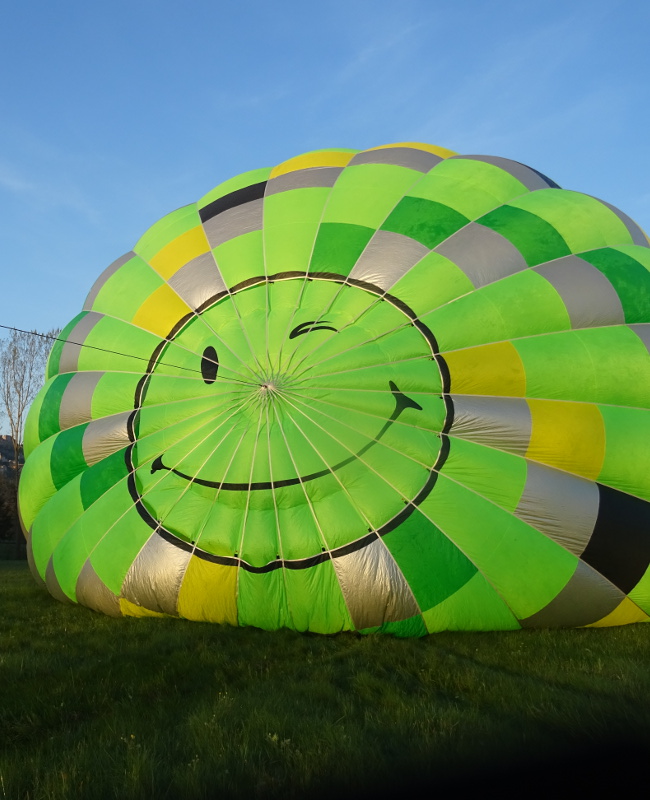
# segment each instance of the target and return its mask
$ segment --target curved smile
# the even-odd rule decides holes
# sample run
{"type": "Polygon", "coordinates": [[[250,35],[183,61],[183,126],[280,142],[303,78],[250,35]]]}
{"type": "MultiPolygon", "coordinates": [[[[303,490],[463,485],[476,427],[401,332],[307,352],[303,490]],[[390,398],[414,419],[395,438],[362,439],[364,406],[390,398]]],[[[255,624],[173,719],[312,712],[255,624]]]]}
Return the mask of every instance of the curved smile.
{"type": "Polygon", "coordinates": [[[219,481],[209,481],[191,476],[173,468],[164,465],[162,456],[158,456],[152,464],[151,469],[152,474],[160,470],[167,470],[188,481],[203,486],[230,491],[243,491],[266,490],[291,486],[314,480],[332,473],[357,459],[377,443],[405,409],[410,408],[417,410],[423,410],[419,404],[406,395],[402,393],[393,381],[389,381],[389,387],[395,401],[395,408],[391,416],[382,427],[375,438],[356,453],[331,467],[301,477],[263,482],[238,483],[219,481]]]}

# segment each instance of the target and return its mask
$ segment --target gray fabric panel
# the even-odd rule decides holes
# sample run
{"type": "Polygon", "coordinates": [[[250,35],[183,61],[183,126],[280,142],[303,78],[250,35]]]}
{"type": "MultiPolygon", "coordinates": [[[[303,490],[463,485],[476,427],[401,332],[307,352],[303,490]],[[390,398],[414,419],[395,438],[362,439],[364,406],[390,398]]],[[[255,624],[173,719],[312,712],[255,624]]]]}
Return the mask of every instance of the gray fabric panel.
{"type": "Polygon", "coordinates": [[[121,593],[122,598],[147,609],[172,615],[177,615],[177,602],[181,584],[189,561],[191,557],[191,553],[173,545],[154,532],[147,541],[132,564],[124,580],[121,593]]]}
{"type": "Polygon", "coordinates": [[[132,411],[126,411],[92,421],[85,430],[82,441],[82,449],[85,461],[90,466],[100,461],[128,445],[130,441],[127,428],[127,423],[132,411]]]}
{"type": "Polygon", "coordinates": [[[181,298],[192,308],[196,310],[203,303],[218,293],[226,290],[226,286],[213,256],[210,252],[199,255],[180,268],[167,282],[181,298]]]}
{"type": "Polygon", "coordinates": [[[61,602],[69,604],[73,602],[63,591],[60,586],[53,567],[53,556],[51,556],[46,569],[45,582],[48,591],[54,598],[61,602]]]}
{"type": "Polygon", "coordinates": [[[650,245],[641,227],[626,214],[616,207],[598,198],[594,198],[603,205],[610,209],[624,223],[631,235],[634,243],[635,244],[648,248],[650,245]]]}
{"type": "Polygon", "coordinates": [[[411,238],[398,233],[378,230],[374,235],[361,255],[350,273],[349,277],[355,279],[369,282],[385,290],[389,289],[415,264],[430,252],[428,248],[411,238]]]}
{"type": "Polygon", "coordinates": [[[79,424],[91,421],[92,417],[91,407],[93,394],[100,379],[106,373],[102,372],[77,372],[69,382],[62,396],[59,411],[59,422],[61,430],[65,430],[79,424]]]}
{"type": "Polygon", "coordinates": [[[263,222],[263,199],[261,198],[234,207],[220,213],[203,223],[203,227],[211,247],[211,249],[242,234],[261,229],[263,222]]]}
{"type": "Polygon", "coordinates": [[[533,268],[551,283],[561,297],[569,314],[572,328],[586,328],[621,324],[625,322],[623,307],[616,291],[605,275],[595,267],[575,255],[570,255],[533,268]]]}
{"type": "Polygon", "coordinates": [[[494,165],[507,172],[518,180],[531,191],[549,188],[549,185],[538,173],[521,163],[500,157],[480,155],[457,155],[450,158],[475,160],[494,165]]]}
{"type": "Polygon", "coordinates": [[[435,248],[435,252],[440,253],[458,266],[472,282],[476,288],[495,282],[502,278],[529,268],[522,255],[512,243],[495,231],[472,221],[435,248]]]}
{"type": "Polygon", "coordinates": [[[119,603],[119,598],[110,591],[96,573],[89,558],[83,566],[76,583],[75,592],[79,603],[91,609],[109,616],[118,617],[122,616],[119,603]]]}
{"type": "MultiPolygon", "coordinates": [[[[39,587],[45,588],[46,584],[37,569],[34,559],[32,544],[32,529],[30,528],[26,536],[26,550],[29,569],[32,576],[39,587]]],[[[21,527],[22,525],[22,518],[21,521],[21,527]]]]}
{"type": "Polygon", "coordinates": [[[525,399],[504,397],[479,397],[460,395],[452,395],[454,410],[454,419],[450,432],[452,436],[472,441],[490,447],[520,455],[525,455],[529,445],[532,427],[532,419],[530,409],[525,399]]]}
{"type": "Polygon", "coordinates": [[[379,626],[386,622],[403,620],[421,612],[403,575],[389,552],[381,540],[377,539],[369,545],[352,553],[332,559],[342,592],[355,627],[361,629],[379,626]]]}
{"type": "Polygon", "coordinates": [[[265,191],[265,196],[283,192],[294,189],[321,187],[332,187],[335,183],[343,168],[341,167],[316,167],[290,172],[273,178],[268,181],[265,191]]]}
{"type": "Polygon", "coordinates": [[[576,555],[580,555],[588,544],[597,519],[599,507],[599,494],[597,484],[585,479],[529,460],[526,483],[521,498],[514,514],[521,519],[558,543],[563,547],[576,555]]]}
{"type": "Polygon", "coordinates": [[[429,171],[444,159],[439,156],[429,152],[408,147],[393,147],[367,151],[356,154],[350,161],[348,166],[363,164],[385,164],[406,167],[424,173],[429,171]]]}
{"type": "Polygon", "coordinates": [[[95,282],[87,296],[83,306],[83,310],[90,310],[100,290],[110,277],[122,266],[130,260],[136,255],[132,250],[116,260],[104,270],[95,282]]]}
{"type": "Polygon", "coordinates": [[[561,591],[548,605],[529,617],[519,621],[524,628],[540,627],[552,628],[559,627],[579,627],[599,621],[613,611],[625,597],[623,593],[585,563],[580,561],[573,575],[567,584],[561,591]]]}
{"type": "Polygon", "coordinates": [[[63,346],[60,359],[59,368],[59,373],[72,372],[76,372],[78,368],[78,361],[82,345],[90,332],[104,315],[96,312],[90,311],[78,322],[69,334],[66,342],[63,346]]]}
{"type": "Polygon", "coordinates": [[[639,324],[632,324],[628,326],[642,341],[650,354],[650,323],[643,323],[639,324]]]}

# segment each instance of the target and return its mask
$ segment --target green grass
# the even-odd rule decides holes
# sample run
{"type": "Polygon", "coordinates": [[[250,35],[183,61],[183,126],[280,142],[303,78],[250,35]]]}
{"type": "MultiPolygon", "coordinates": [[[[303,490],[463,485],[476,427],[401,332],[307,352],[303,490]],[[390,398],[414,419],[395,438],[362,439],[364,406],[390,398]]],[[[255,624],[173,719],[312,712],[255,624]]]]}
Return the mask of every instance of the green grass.
{"type": "Polygon", "coordinates": [[[393,796],[397,786],[425,780],[442,795],[487,782],[509,786],[518,797],[549,781],[554,794],[568,779],[557,772],[570,766],[581,792],[591,774],[602,789],[606,761],[629,780],[631,766],[643,764],[650,745],[650,624],[611,629],[504,633],[445,633],[417,640],[341,635],[330,637],[231,628],[166,619],[109,619],[80,607],[59,605],[33,583],[23,562],[0,563],[0,798],[151,798],[356,796],[393,796]]]}

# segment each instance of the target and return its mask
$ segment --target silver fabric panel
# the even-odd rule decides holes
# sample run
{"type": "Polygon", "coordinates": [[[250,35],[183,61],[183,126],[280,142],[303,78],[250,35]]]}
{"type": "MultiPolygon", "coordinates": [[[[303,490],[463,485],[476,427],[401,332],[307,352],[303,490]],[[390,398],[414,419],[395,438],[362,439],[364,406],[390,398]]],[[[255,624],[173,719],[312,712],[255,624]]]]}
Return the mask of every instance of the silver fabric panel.
{"type": "Polygon", "coordinates": [[[562,298],[570,318],[572,328],[583,328],[622,324],[625,322],[623,307],[616,291],[606,276],[595,267],[575,255],[570,255],[538,266],[533,269],[550,282],[562,298]]]}
{"type": "Polygon", "coordinates": [[[636,244],[648,248],[650,245],[643,231],[639,225],[626,214],[616,207],[602,200],[595,198],[603,205],[610,209],[624,224],[630,233],[634,244],[636,244]]]}
{"type": "Polygon", "coordinates": [[[355,628],[362,629],[381,625],[386,622],[404,620],[420,612],[409,586],[394,560],[380,538],[369,545],[352,553],[333,559],[333,564],[341,589],[355,628]]]}
{"type": "Polygon", "coordinates": [[[342,167],[311,167],[313,168],[303,169],[283,174],[269,180],[265,190],[265,196],[271,195],[295,189],[321,187],[332,187],[343,169],[342,167]]]}
{"type": "Polygon", "coordinates": [[[85,461],[90,467],[110,455],[127,446],[130,441],[127,428],[127,423],[132,411],[126,411],[92,421],[85,430],[82,441],[82,449],[85,461]]]}
{"type": "Polygon", "coordinates": [[[203,223],[203,227],[210,245],[213,248],[242,234],[261,229],[263,222],[263,199],[261,198],[231,208],[220,213],[203,223]]]}
{"type": "Polygon", "coordinates": [[[97,385],[104,372],[77,372],[69,382],[62,396],[59,412],[59,422],[61,431],[92,420],[91,408],[93,395],[97,385]]]}
{"type": "Polygon", "coordinates": [[[599,508],[599,492],[596,484],[588,480],[529,460],[526,482],[523,493],[514,514],[576,555],[580,555],[588,543],[595,525],[599,508]]]}
{"type": "Polygon", "coordinates": [[[104,315],[96,312],[90,311],[78,322],[69,334],[66,342],[63,346],[60,359],[59,368],[59,373],[72,372],[76,372],[78,368],[78,360],[82,345],[90,332],[104,315]]]}
{"type": "Polygon", "coordinates": [[[457,155],[450,158],[459,158],[471,160],[475,160],[494,165],[507,172],[517,179],[527,188],[532,191],[540,189],[548,189],[549,185],[538,173],[521,163],[500,157],[480,155],[457,155]]]}
{"type": "Polygon", "coordinates": [[[69,604],[72,603],[71,599],[64,593],[60,586],[56,577],[53,565],[53,556],[51,556],[46,569],[45,582],[47,589],[52,596],[60,602],[69,604]]]}
{"type": "Polygon", "coordinates": [[[100,290],[110,277],[122,266],[130,260],[136,255],[132,250],[116,260],[106,268],[95,282],[87,296],[83,306],[83,310],[90,310],[100,290]]]}
{"type": "Polygon", "coordinates": [[[349,277],[355,279],[369,282],[385,290],[389,289],[413,266],[430,252],[428,248],[411,238],[398,233],[378,230],[374,235],[361,255],[350,273],[349,277]]]}
{"type": "Polygon", "coordinates": [[[584,562],[580,561],[573,575],[567,584],[546,607],[525,619],[519,621],[523,628],[540,627],[550,628],[561,627],[577,627],[587,625],[601,620],[615,609],[625,597],[622,592],[584,562]]]}
{"type": "Polygon", "coordinates": [[[114,617],[122,617],[119,603],[119,599],[103,582],[96,573],[89,558],[85,563],[78,577],[75,590],[77,601],[81,604],[95,611],[114,617]]]}
{"type": "Polygon", "coordinates": [[[479,444],[520,455],[525,455],[529,445],[532,428],[532,419],[530,409],[525,399],[504,397],[478,397],[462,395],[452,395],[454,410],[454,419],[450,432],[451,436],[469,440],[479,444]]]}
{"type": "Polygon", "coordinates": [[[498,233],[477,223],[471,222],[433,249],[457,265],[472,282],[476,289],[500,279],[528,268],[526,261],[514,245],[498,233]]]}
{"type": "Polygon", "coordinates": [[[443,160],[440,156],[429,152],[408,147],[393,147],[367,151],[356,154],[347,166],[362,164],[385,164],[406,167],[422,173],[426,173],[443,160]]]}
{"type": "Polygon", "coordinates": [[[644,345],[645,345],[650,355],[650,323],[641,323],[639,324],[632,324],[628,326],[642,341],[644,345]]]}
{"type": "Polygon", "coordinates": [[[177,602],[181,584],[191,557],[191,553],[173,545],[154,532],[133,562],[124,580],[121,592],[123,598],[135,604],[151,610],[177,616],[177,602]]]}
{"type": "Polygon", "coordinates": [[[196,310],[205,302],[218,293],[226,290],[226,286],[221,274],[215,262],[214,256],[209,252],[200,255],[191,260],[180,269],[168,280],[168,284],[190,307],[196,310]]]}

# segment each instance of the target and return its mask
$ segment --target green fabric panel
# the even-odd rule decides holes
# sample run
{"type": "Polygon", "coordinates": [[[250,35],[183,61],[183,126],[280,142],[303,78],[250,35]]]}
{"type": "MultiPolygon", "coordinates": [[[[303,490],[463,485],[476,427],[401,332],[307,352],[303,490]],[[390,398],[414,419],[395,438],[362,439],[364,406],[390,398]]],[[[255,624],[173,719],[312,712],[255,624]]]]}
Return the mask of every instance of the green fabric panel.
{"type": "Polygon", "coordinates": [[[480,218],[477,222],[499,233],[509,240],[520,252],[529,266],[534,266],[570,254],[570,249],[560,234],[548,223],[536,215],[509,205],[504,205],[480,218]]]}
{"type": "Polygon", "coordinates": [[[383,541],[404,575],[419,606],[423,611],[437,604],[455,592],[476,573],[477,568],[429,519],[416,509],[403,524],[383,537],[383,541]]]}
{"type": "Polygon", "coordinates": [[[240,189],[266,181],[269,179],[272,168],[268,167],[245,172],[223,182],[202,197],[196,204],[197,208],[201,209],[208,205],[215,200],[240,189]]]}
{"type": "Polygon", "coordinates": [[[266,197],[264,203],[264,247],[267,275],[287,271],[307,271],[324,207],[331,189],[322,187],[297,189],[280,193],[266,197]]]}
{"type": "Polygon", "coordinates": [[[71,480],[81,474],[88,466],[84,458],[82,446],[83,436],[89,424],[85,423],[60,432],[55,438],[51,455],[51,473],[55,485],[58,491],[71,480]]]}
{"type": "Polygon", "coordinates": [[[92,307],[94,311],[110,315],[126,321],[131,320],[147,297],[164,283],[163,279],[142,258],[135,256],[118,269],[104,284],[98,293],[92,307]]]}
{"type": "Polygon", "coordinates": [[[451,437],[450,442],[450,452],[442,470],[446,476],[498,505],[508,511],[514,511],[518,504],[524,489],[527,473],[527,465],[525,459],[519,456],[469,441],[451,437]]]}
{"type": "Polygon", "coordinates": [[[323,218],[324,223],[340,223],[368,227],[375,230],[379,228],[406,192],[422,176],[418,172],[404,167],[382,164],[360,164],[346,167],[340,175],[330,195],[323,218]]]}
{"type": "Polygon", "coordinates": [[[532,192],[512,201],[510,205],[531,213],[544,220],[560,234],[572,252],[577,253],[588,249],[610,245],[631,244],[632,238],[624,223],[613,211],[591,196],[572,191],[549,188],[532,192]]]}
{"type": "Polygon", "coordinates": [[[421,505],[422,512],[436,524],[478,568],[520,620],[529,616],[548,604],[566,584],[576,568],[577,558],[549,538],[509,513],[440,474],[435,489],[421,505]]]}
{"type": "Polygon", "coordinates": [[[598,482],[650,501],[650,452],[648,445],[650,438],[650,412],[645,409],[635,409],[606,406],[599,406],[605,425],[605,456],[601,471],[598,477],[598,482]]]}
{"type": "Polygon", "coordinates": [[[453,209],[438,202],[407,196],[402,199],[381,227],[381,229],[405,235],[432,249],[469,222],[468,218],[453,209]]]}
{"type": "Polygon", "coordinates": [[[149,228],[136,244],[132,250],[143,259],[147,261],[157,254],[160,250],[179,236],[200,225],[201,222],[196,204],[195,203],[182,207],[158,220],[154,225],[149,228]]]}
{"type": "Polygon", "coordinates": [[[37,447],[41,440],[39,436],[40,419],[40,415],[43,402],[46,395],[49,390],[52,380],[56,380],[56,377],[47,382],[40,390],[36,396],[29,409],[25,423],[23,439],[23,445],[24,457],[27,459],[36,446],[37,447]]]}
{"type": "Polygon", "coordinates": [[[81,476],[80,488],[81,498],[84,509],[88,508],[116,483],[126,477],[127,471],[125,460],[125,449],[116,452],[89,468],[81,476]]]}
{"type": "Polygon", "coordinates": [[[644,344],[631,330],[623,326],[613,326],[606,328],[575,330],[517,340],[513,343],[522,360],[526,375],[526,395],[532,398],[566,400],[646,407],[650,406],[650,360],[644,344]]]}
{"type": "Polygon", "coordinates": [[[332,272],[343,275],[349,274],[374,233],[373,229],[356,225],[340,223],[322,223],[319,228],[309,269],[312,272],[332,272]]]}
{"type": "Polygon", "coordinates": [[[433,200],[448,206],[469,219],[474,220],[515,197],[530,192],[527,188],[511,174],[494,165],[484,162],[456,157],[442,161],[409,190],[409,196],[433,200]]]}
{"type": "Polygon", "coordinates": [[[580,257],[594,266],[606,276],[616,291],[621,301],[627,324],[650,322],[650,251],[640,247],[631,247],[627,249],[610,248],[581,253],[580,257]]]}
{"type": "Polygon", "coordinates": [[[19,487],[19,504],[21,517],[25,528],[29,529],[38,512],[56,492],[56,488],[53,483],[50,468],[50,457],[55,437],[51,437],[36,448],[22,469],[19,487]]]}
{"type": "Polygon", "coordinates": [[[422,616],[419,614],[404,620],[384,623],[378,630],[378,632],[392,635],[399,638],[416,637],[426,636],[428,632],[422,616]]]}
{"type": "Polygon", "coordinates": [[[35,517],[32,530],[32,547],[35,563],[40,575],[44,578],[47,565],[52,554],[57,546],[65,536],[69,529],[83,513],[84,509],[80,501],[79,488],[81,476],[76,476],[61,490],[56,492],[35,517]]]}
{"type": "Polygon", "coordinates": [[[634,588],[633,590],[628,593],[628,597],[642,609],[646,614],[650,615],[650,568],[648,568],[641,579],[634,588]]]}
{"type": "Polygon", "coordinates": [[[159,337],[150,332],[124,321],[105,316],[99,319],[84,341],[85,346],[81,348],[78,359],[78,371],[121,371],[129,373],[137,372],[141,375],[145,373],[148,361],[160,341],[159,337]]]}
{"type": "Polygon", "coordinates": [[[86,544],[94,570],[100,578],[114,594],[119,595],[125,576],[139,552],[152,534],[151,528],[143,521],[129,496],[124,496],[125,481],[118,485],[121,491],[117,498],[108,493],[85,512],[84,518],[95,509],[104,508],[105,518],[101,525],[87,526],[88,534],[95,533],[86,544]],[[106,531],[106,534],[99,539],[93,549],[88,547],[96,536],[96,531],[106,531]],[[122,509],[123,515],[113,523],[116,509],[122,509]],[[115,500],[115,510],[109,506],[111,500],[115,500]],[[127,511],[123,514],[123,504],[128,502],[127,511]]]}
{"type": "Polygon", "coordinates": [[[299,631],[308,631],[316,633],[330,633],[355,629],[347,609],[331,560],[310,568],[298,570],[282,569],[289,612],[292,623],[291,627],[299,631]]]}
{"type": "Polygon", "coordinates": [[[59,414],[61,400],[64,392],[75,373],[65,373],[52,380],[41,403],[41,408],[38,420],[38,435],[41,442],[54,434],[60,431],[59,414]]]}
{"type": "Polygon", "coordinates": [[[479,631],[500,630],[517,630],[521,627],[512,611],[482,574],[477,573],[453,595],[434,607],[426,611],[422,615],[429,633],[435,633],[446,630],[475,630],[479,631]]]}
{"type": "Polygon", "coordinates": [[[264,275],[265,273],[262,231],[256,230],[238,236],[216,247],[212,251],[221,274],[227,286],[231,287],[248,278],[264,275]]]}
{"type": "Polygon", "coordinates": [[[282,568],[271,572],[257,574],[248,572],[240,567],[238,571],[237,598],[238,620],[241,626],[251,625],[267,630],[275,630],[281,627],[292,627],[291,617],[287,605],[287,600],[282,568]]]}
{"type": "Polygon", "coordinates": [[[53,346],[49,356],[46,371],[46,378],[50,378],[58,374],[61,354],[66,341],[76,325],[88,312],[83,310],[70,321],[62,330],[53,346]]]}
{"type": "Polygon", "coordinates": [[[91,405],[91,414],[93,419],[97,419],[122,412],[133,407],[137,385],[146,370],[146,362],[140,362],[142,373],[138,372],[138,363],[133,359],[134,367],[132,373],[108,372],[99,379],[92,396],[91,405]]]}
{"type": "Polygon", "coordinates": [[[407,303],[418,315],[423,315],[463,295],[474,290],[473,284],[457,265],[438,253],[431,252],[418,262],[395,284],[390,289],[390,293],[407,303]]]}
{"type": "Polygon", "coordinates": [[[425,315],[422,319],[436,335],[441,352],[514,338],[526,335],[542,334],[554,330],[565,330],[570,328],[570,320],[564,304],[556,290],[540,275],[528,269],[483,287],[425,315]]]}

